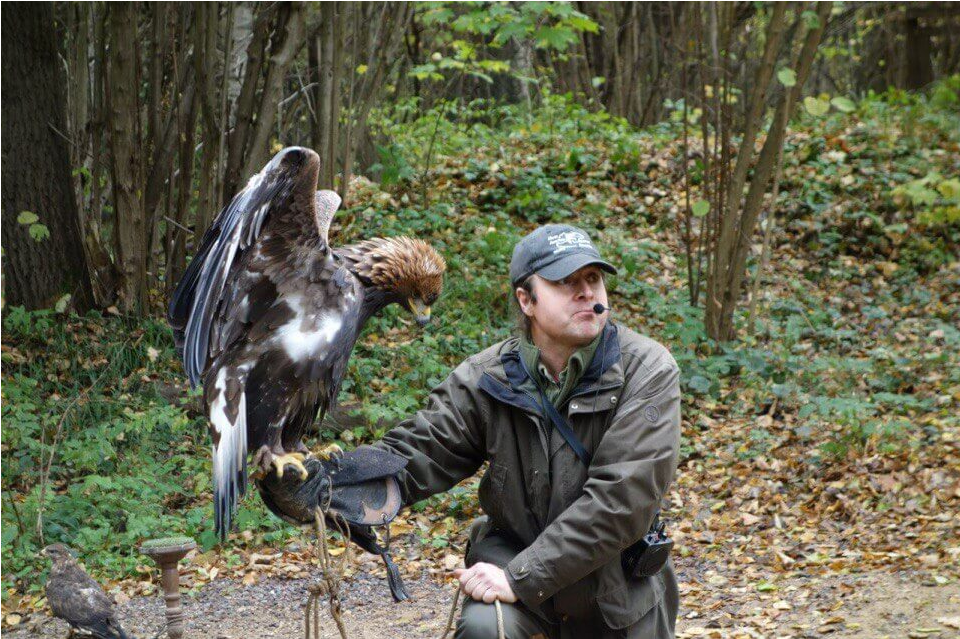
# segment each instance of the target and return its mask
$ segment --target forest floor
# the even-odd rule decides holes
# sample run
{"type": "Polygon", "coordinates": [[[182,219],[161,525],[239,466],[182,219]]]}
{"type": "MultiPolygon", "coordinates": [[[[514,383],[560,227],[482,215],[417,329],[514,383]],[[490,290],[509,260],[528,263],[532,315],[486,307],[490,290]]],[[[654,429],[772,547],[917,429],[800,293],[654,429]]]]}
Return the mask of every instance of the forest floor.
{"type": "MultiPolygon", "coordinates": [[[[960,638],[960,582],[939,584],[928,571],[873,571],[815,576],[797,575],[781,580],[776,591],[758,592],[751,582],[733,577],[721,581],[707,577],[713,571],[691,558],[677,562],[682,591],[678,638],[831,637],[857,639],[906,638],[960,638]]],[[[184,595],[185,637],[206,637],[210,639],[239,639],[252,636],[289,638],[302,633],[309,578],[285,579],[270,577],[248,586],[236,579],[218,579],[184,595]]],[[[413,639],[440,637],[446,625],[453,594],[452,587],[427,576],[406,582],[412,600],[397,605],[391,601],[383,572],[373,556],[359,557],[363,564],[343,586],[344,620],[349,637],[356,639],[404,638],[413,639]]],[[[163,622],[163,599],[158,596],[121,597],[119,613],[126,630],[138,637],[154,637],[163,622]]],[[[69,629],[65,623],[36,612],[3,634],[10,638],[62,638],[69,629]]],[[[325,605],[320,615],[323,637],[339,636],[325,605]]]]}

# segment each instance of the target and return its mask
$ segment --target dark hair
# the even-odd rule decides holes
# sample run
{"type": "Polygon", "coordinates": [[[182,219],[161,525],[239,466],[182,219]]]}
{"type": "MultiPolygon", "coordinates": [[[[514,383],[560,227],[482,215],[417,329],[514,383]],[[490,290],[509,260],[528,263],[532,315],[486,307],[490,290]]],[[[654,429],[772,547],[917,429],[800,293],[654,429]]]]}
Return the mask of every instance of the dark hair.
{"type": "Polygon", "coordinates": [[[516,286],[511,288],[510,294],[513,301],[513,305],[516,313],[516,330],[518,334],[523,335],[530,339],[531,334],[531,322],[529,317],[523,312],[516,295],[516,288],[521,288],[527,292],[530,296],[532,303],[536,303],[537,299],[533,291],[533,275],[530,275],[516,286]]]}

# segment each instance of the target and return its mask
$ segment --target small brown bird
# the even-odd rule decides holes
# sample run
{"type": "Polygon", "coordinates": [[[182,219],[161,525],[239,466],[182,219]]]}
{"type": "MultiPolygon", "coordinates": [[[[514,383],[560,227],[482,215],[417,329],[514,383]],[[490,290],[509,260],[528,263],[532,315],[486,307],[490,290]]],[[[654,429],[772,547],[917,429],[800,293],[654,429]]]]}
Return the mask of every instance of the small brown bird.
{"type": "Polygon", "coordinates": [[[99,639],[133,639],[122,628],[117,619],[111,598],[107,596],[100,585],[90,577],[78,563],[67,547],[61,544],[53,544],[42,550],[43,554],[51,559],[52,564],[50,573],[46,586],[46,595],[54,616],[64,620],[71,626],[71,632],[80,631],[99,639]]]}

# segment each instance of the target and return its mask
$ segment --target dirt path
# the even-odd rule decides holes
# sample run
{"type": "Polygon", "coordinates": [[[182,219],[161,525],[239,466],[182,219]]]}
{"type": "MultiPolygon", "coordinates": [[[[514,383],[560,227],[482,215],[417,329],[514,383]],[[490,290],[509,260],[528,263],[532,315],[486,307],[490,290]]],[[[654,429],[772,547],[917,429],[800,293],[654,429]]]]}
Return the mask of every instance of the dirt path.
{"type": "MultiPolygon", "coordinates": [[[[683,588],[677,637],[739,638],[762,637],[794,638],[821,637],[860,639],[911,638],[955,639],[960,636],[960,581],[936,582],[921,572],[887,573],[877,572],[804,578],[797,576],[777,582],[776,590],[760,592],[750,585],[701,577],[709,572],[684,561],[677,567],[683,588]]],[[[306,580],[266,579],[252,586],[221,578],[184,597],[187,620],[185,637],[206,639],[289,638],[302,636],[306,580]]],[[[359,572],[348,584],[345,595],[345,622],[352,639],[431,639],[441,635],[451,604],[452,589],[428,578],[406,582],[413,601],[393,605],[381,573],[359,572]]],[[[163,603],[159,597],[137,597],[122,604],[119,609],[126,628],[139,638],[154,637],[163,619],[163,603]]],[[[65,638],[67,627],[62,621],[36,616],[24,620],[20,627],[3,632],[9,639],[30,637],[65,638]]],[[[323,637],[339,636],[326,609],[322,615],[323,637]]]]}

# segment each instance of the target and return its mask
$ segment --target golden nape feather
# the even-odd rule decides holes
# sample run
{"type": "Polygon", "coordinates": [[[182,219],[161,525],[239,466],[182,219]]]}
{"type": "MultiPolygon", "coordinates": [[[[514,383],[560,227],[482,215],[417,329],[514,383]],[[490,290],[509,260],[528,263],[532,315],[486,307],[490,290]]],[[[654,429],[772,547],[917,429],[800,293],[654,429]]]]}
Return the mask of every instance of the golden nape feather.
{"type": "Polygon", "coordinates": [[[424,240],[404,236],[389,238],[373,238],[342,248],[339,252],[356,264],[352,270],[378,288],[393,291],[405,297],[417,297],[432,302],[440,294],[446,263],[442,256],[424,240]]]}

